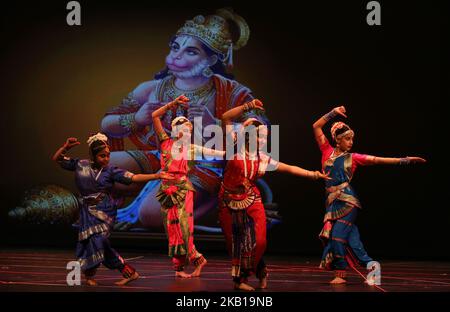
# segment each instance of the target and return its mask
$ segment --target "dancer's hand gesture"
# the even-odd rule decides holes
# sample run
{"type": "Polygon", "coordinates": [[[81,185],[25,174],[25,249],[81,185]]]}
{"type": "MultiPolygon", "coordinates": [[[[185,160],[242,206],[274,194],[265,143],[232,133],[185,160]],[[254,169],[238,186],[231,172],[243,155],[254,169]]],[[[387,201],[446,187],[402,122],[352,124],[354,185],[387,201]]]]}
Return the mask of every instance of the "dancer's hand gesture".
{"type": "Polygon", "coordinates": [[[317,180],[319,179],[330,180],[333,178],[329,177],[330,172],[326,173],[323,170],[322,172],[318,171],[314,171],[314,179],[317,180]]]}
{"type": "Polygon", "coordinates": [[[163,171],[159,173],[159,178],[165,180],[174,180],[175,178],[175,176],[169,173],[163,171]]]}
{"type": "Polygon", "coordinates": [[[345,107],[343,106],[338,106],[340,107],[335,107],[333,110],[335,113],[346,118],[347,118],[346,111],[345,107]]]}
{"type": "Polygon", "coordinates": [[[420,157],[411,157],[407,156],[406,158],[409,164],[421,163],[425,163],[426,161],[426,160],[420,157]]]}
{"type": "Polygon", "coordinates": [[[78,140],[77,138],[71,137],[67,139],[64,145],[64,148],[67,150],[73,148],[73,147],[81,144],[78,140]]]}
{"type": "Polygon", "coordinates": [[[259,99],[253,99],[253,100],[248,102],[244,104],[243,103],[244,109],[245,111],[255,109],[259,110],[264,111],[263,104],[259,99]]]}
{"type": "Polygon", "coordinates": [[[169,103],[171,109],[173,107],[178,107],[180,105],[186,108],[188,107],[189,98],[184,95],[181,95],[176,98],[176,99],[169,103]]]}

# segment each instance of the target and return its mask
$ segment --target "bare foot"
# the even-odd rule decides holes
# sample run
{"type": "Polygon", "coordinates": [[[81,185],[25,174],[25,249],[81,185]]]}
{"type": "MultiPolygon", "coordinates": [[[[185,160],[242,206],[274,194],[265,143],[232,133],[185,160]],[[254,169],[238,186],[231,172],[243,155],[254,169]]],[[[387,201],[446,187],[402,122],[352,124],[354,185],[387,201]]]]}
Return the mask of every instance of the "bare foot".
{"type": "Polygon", "coordinates": [[[249,285],[245,283],[235,283],[234,286],[235,289],[238,290],[250,291],[254,291],[255,289],[249,285]]]}
{"type": "Polygon", "coordinates": [[[339,277],[335,277],[334,279],[330,281],[330,284],[345,284],[347,281],[344,279],[339,277]]]}
{"type": "Polygon", "coordinates": [[[191,274],[188,274],[183,271],[176,271],[175,274],[176,277],[185,278],[191,278],[191,274]]]}
{"type": "Polygon", "coordinates": [[[89,286],[96,286],[99,284],[93,279],[86,279],[86,284],[89,286]]]}
{"type": "Polygon", "coordinates": [[[128,278],[124,278],[121,280],[117,282],[115,282],[115,285],[119,286],[123,286],[134,280],[138,279],[139,278],[139,274],[136,272],[134,272],[132,276],[128,278]]]}
{"type": "Polygon", "coordinates": [[[265,289],[267,288],[267,284],[268,276],[267,274],[266,276],[260,279],[259,282],[259,287],[257,288],[261,289],[265,289]]]}
{"type": "Polygon", "coordinates": [[[203,267],[207,264],[207,260],[205,258],[204,261],[196,267],[196,268],[192,274],[191,272],[191,276],[194,277],[199,277],[201,273],[203,267]]]}

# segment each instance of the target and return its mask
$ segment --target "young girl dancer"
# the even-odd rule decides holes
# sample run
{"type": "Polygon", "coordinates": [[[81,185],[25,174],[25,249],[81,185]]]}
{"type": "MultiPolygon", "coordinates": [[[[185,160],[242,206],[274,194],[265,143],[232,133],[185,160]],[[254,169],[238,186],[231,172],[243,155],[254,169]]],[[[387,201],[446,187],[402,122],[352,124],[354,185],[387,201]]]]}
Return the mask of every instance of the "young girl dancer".
{"type": "Polygon", "coordinates": [[[154,129],[159,138],[161,155],[161,172],[166,172],[172,174],[175,179],[170,181],[163,181],[156,196],[161,204],[161,211],[165,229],[169,244],[169,256],[171,257],[175,272],[175,276],[183,278],[187,278],[200,276],[202,269],[207,262],[203,255],[195,249],[193,233],[194,229],[193,206],[194,194],[195,190],[192,184],[187,177],[188,172],[193,164],[194,154],[201,152],[205,155],[223,155],[225,152],[216,152],[210,149],[197,146],[191,143],[192,124],[186,117],[180,116],[175,118],[171,123],[172,129],[172,133],[176,133],[175,139],[170,138],[164,130],[161,123],[160,118],[169,110],[179,105],[188,106],[189,99],[182,95],[152,113],[154,129]],[[192,274],[187,274],[184,270],[186,259],[196,267],[192,274]]]}
{"type": "Polygon", "coordinates": [[[360,238],[358,228],[354,223],[358,212],[361,207],[359,200],[350,184],[354,173],[358,166],[381,164],[405,165],[415,163],[422,163],[426,161],[419,157],[389,158],[377,157],[349,152],[353,144],[354,132],[349,126],[342,122],[335,122],[331,128],[331,135],[336,146],[333,148],[323,133],[322,128],[327,122],[339,115],[347,118],[345,106],[335,108],[315,122],[313,126],[315,138],[322,153],[322,166],[324,171],[328,173],[331,179],[326,181],[326,210],[323,228],[319,236],[323,241],[325,246],[320,267],[329,270],[334,270],[335,278],[329,283],[336,284],[346,283],[346,268],[356,262],[365,267],[372,260],[365,250],[360,238]]]}
{"type": "Polygon", "coordinates": [[[99,133],[88,139],[89,148],[91,159],[82,159],[70,158],[66,156],[67,151],[81,143],[75,138],[68,138],[63,146],[57,150],[52,159],[57,162],[64,169],[75,172],[75,181],[80,194],[78,199],[80,211],[78,242],[76,249],[76,255],[86,278],[87,285],[92,286],[98,285],[94,278],[97,268],[102,264],[111,269],[116,269],[123,274],[123,279],[117,282],[116,285],[124,285],[140,277],[133,267],[126,263],[112,247],[108,238],[117,212],[117,206],[111,192],[114,183],[130,184],[134,182],[144,182],[158,178],[171,179],[170,175],[162,174],[135,174],[109,165],[110,153],[106,135],[99,133]]]}
{"type": "MultiPolygon", "coordinates": [[[[267,288],[267,269],[262,257],[266,247],[266,216],[259,189],[256,184],[257,179],[263,176],[266,171],[280,171],[303,177],[307,177],[316,180],[320,178],[327,179],[326,175],[318,171],[311,171],[279,162],[273,159],[261,150],[267,142],[268,128],[255,118],[249,118],[242,123],[244,128],[252,126],[257,128],[257,149],[256,153],[250,150],[251,143],[247,141],[245,145],[245,149],[238,158],[239,152],[232,159],[227,161],[223,180],[219,194],[219,218],[227,243],[227,248],[232,258],[232,276],[235,289],[250,291],[255,289],[247,283],[247,278],[254,273],[259,280],[259,288],[267,288]]],[[[252,109],[263,110],[263,104],[257,99],[240,106],[236,107],[223,114],[222,123],[227,129],[231,129],[231,121],[240,118],[247,111],[252,109]]]]}

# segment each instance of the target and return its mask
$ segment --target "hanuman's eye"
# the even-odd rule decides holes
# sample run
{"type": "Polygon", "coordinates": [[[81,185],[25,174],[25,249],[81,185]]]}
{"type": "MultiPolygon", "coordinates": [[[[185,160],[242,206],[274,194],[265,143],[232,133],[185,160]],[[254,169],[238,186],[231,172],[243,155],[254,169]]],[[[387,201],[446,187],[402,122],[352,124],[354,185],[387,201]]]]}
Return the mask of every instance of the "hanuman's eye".
{"type": "Polygon", "coordinates": [[[193,56],[198,55],[198,52],[195,50],[189,50],[188,49],[187,54],[193,56]]]}

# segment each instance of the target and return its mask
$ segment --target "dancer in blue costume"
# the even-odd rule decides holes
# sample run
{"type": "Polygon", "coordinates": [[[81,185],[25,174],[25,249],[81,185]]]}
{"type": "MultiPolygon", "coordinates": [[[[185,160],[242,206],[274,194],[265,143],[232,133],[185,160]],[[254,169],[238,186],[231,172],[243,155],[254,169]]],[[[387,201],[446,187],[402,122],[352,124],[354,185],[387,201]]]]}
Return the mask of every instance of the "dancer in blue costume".
{"type": "Polygon", "coordinates": [[[116,202],[110,193],[115,182],[128,185],[134,182],[144,182],[157,179],[172,179],[171,175],[163,173],[159,174],[134,174],[125,170],[109,165],[110,151],[107,142],[108,138],[104,134],[98,133],[88,139],[89,148],[91,159],[80,159],[70,158],[66,156],[67,151],[81,143],[75,138],[68,138],[63,146],[57,150],[52,159],[57,162],[64,169],[75,172],[75,182],[80,194],[78,198],[80,212],[78,242],[76,249],[76,257],[86,278],[87,285],[94,286],[98,284],[94,279],[97,268],[102,264],[111,269],[116,269],[123,274],[123,279],[115,283],[120,286],[137,279],[139,275],[133,267],[126,263],[123,259],[112,247],[108,238],[116,217],[117,207],[116,202]]]}
{"type": "Polygon", "coordinates": [[[346,283],[346,267],[355,263],[365,266],[372,261],[365,250],[360,238],[358,229],[355,224],[355,220],[361,206],[358,198],[350,184],[354,173],[358,166],[381,164],[403,165],[426,162],[422,157],[389,158],[379,157],[349,152],[353,144],[354,132],[349,126],[342,122],[335,122],[331,128],[331,134],[336,146],[332,147],[322,131],[322,127],[330,120],[339,115],[347,118],[345,106],[335,108],[327,114],[322,117],[313,124],[314,135],[322,153],[322,169],[329,174],[330,180],[326,180],[326,210],[323,228],[319,236],[323,241],[325,246],[320,267],[329,270],[335,271],[335,278],[329,283],[336,284],[346,283]]]}

